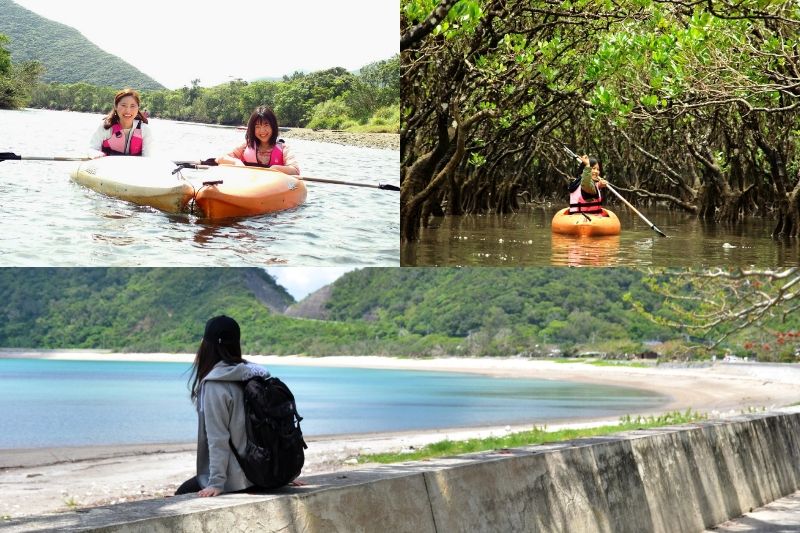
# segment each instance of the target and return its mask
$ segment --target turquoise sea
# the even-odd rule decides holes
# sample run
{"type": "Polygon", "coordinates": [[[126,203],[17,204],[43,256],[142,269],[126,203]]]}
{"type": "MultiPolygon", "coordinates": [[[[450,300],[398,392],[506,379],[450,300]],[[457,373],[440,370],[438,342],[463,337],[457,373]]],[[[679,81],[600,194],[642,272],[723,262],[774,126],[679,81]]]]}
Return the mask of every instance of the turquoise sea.
{"type": "MultiPolygon", "coordinates": [[[[621,415],[662,405],[666,398],[639,390],[547,380],[498,378],[455,373],[338,368],[270,366],[271,373],[285,381],[295,394],[304,433],[311,436],[530,423],[542,425],[547,421],[621,415]]],[[[196,414],[188,395],[189,364],[103,361],[66,361],[0,358],[0,449],[91,445],[190,442],[196,438],[196,414]]]]}

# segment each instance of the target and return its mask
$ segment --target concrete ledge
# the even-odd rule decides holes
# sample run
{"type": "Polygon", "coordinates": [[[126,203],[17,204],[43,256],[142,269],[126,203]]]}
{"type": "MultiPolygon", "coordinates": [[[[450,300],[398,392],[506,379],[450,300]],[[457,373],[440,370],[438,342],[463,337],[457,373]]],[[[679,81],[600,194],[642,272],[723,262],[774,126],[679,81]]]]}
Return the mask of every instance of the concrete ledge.
{"type": "Polygon", "coordinates": [[[631,432],[624,434],[416,463],[400,464],[353,472],[304,478],[309,485],[267,495],[236,494],[207,499],[185,496],[125,504],[80,512],[27,518],[0,523],[0,529],[11,531],[36,531],[171,532],[175,531],[354,532],[559,531],[568,532],[698,532],[800,489],[800,408],[787,412],[752,415],[685,426],[631,432]]]}

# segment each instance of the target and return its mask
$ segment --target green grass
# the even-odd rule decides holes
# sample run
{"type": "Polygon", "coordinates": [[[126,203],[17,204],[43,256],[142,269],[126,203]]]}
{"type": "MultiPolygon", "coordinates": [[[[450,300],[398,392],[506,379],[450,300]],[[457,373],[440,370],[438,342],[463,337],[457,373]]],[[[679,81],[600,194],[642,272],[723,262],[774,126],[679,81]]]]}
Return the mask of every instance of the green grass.
{"type": "Polygon", "coordinates": [[[64,502],[67,507],[72,510],[76,509],[80,504],[79,503],[75,498],[74,496],[64,497],[64,502]]]}
{"type": "Polygon", "coordinates": [[[610,367],[619,366],[641,368],[645,368],[653,366],[647,363],[637,361],[617,360],[594,360],[587,363],[594,366],[612,366],[610,367]]]}
{"type": "Polygon", "coordinates": [[[564,364],[571,363],[584,363],[596,366],[619,366],[643,368],[653,366],[647,363],[638,361],[618,360],[595,359],[585,358],[558,358],[552,360],[556,363],[564,364]]]}
{"type": "Polygon", "coordinates": [[[345,128],[345,131],[356,133],[399,133],[398,127],[392,125],[380,124],[365,124],[363,125],[355,125],[345,128]]]}
{"type": "Polygon", "coordinates": [[[706,419],[708,415],[690,410],[683,412],[675,411],[658,416],[642,417],[632,417],[628,415],[621,418],[618,424],[591,428],[567,429],[550,432],[543,428],[535,427],[531,430],[498,437],[491,437],[483,439],[471,439],[464,441],[454,441],[446,440],[431,444],[409,453],[391,453],[363,455],[359,457],[359,463],[392,463],[421,460],[477,452],[521,447],[540,444],[566,441],[579,438],[602,436],[637,429],[644,429],[688,423],[706,419]]]}

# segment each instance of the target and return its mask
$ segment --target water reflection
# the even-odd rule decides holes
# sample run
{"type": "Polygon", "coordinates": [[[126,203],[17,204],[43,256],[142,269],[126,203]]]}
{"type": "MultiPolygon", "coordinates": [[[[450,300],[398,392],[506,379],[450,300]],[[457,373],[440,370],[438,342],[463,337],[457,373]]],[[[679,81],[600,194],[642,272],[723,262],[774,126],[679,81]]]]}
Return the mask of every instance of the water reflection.
{"type": "Polygon", "coordinates": [[[551,248],[552,252],[551,261],[553,265],[580,266],[606,266],[612,263],[619,253],[620,235],[594,237],[566,235],[552,233],[551,248]]]}
{"type": "Polygon", "coordinates": [[[700,268],[717,266],[768,267],[800,265],[800,244],[797,239],[773,239],[770,235],[773,223],[770,219],[755,218],[741,224],[722,224],[701,220],[690,214],[655,208],[640,211],[669,237],[661,237],[623,206],[611,206],[621,221],[622,233],[614,238],[576,238],[551,234],[550,222],[558,207],[527,207],[514,214],[504,215],[493,214],[435,218],[428,227],[421,230],[419,241],[401,245],[401,264],[408,266],[539,266],[562,265],[585,266],[667,266],[700,268]]]}

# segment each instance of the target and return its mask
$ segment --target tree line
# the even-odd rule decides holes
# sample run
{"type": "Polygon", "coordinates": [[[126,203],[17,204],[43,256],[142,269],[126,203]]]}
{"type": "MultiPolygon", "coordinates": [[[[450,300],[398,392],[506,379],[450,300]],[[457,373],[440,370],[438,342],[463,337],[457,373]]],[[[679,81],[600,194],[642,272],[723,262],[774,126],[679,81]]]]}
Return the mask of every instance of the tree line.
{"type": "Polygon", "coordinates": [[[566,200],[565,185],[576,164],[563,152],[564,143],[577,152],[598,155],[607,178],[638,205],[661,205],[720,222],[737,222],[752,216],[771,216],[774,236],[800,236],[800,47],[800,3],[789,0],[401,0],[401,74],[404,89],[401,133],[402,239],[413,241],[432,215],[514,211],[523,201],[566,200]]]}
{"type": "Polygon", "coordinates": [[[9,53],[4,46],[8,42],[8,38],[0,33],[0,109],[14,109],[27,105],[30,99],[31,93],[38,81],[43,69],[39,63],[34,61],[13,64],[9,53]]]}
{"type": "MultiPolygon", "coordinates": [[[[153,117],[176,120],[228,125],[240,125],[245,123],[254,109],[263,104],[273,108],[282,126],[395,132],[399,131],[399,107],[400,99],[399,56],[389,59],[371,63],[354,74],[340,67],[309,73],[297,72],[278,81],[259,81],[249,82],[239,79],[208,88],[199,86],[199,79],[177,90],[142,90],[142,107],[153,117]]],[[[85,83],[59,84],[38,84],[31,93],[30,107],[104,113],[111,109],[115,92],[120,88],[98,87],[85,83]]]]}

